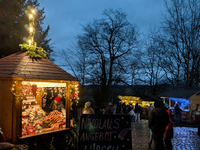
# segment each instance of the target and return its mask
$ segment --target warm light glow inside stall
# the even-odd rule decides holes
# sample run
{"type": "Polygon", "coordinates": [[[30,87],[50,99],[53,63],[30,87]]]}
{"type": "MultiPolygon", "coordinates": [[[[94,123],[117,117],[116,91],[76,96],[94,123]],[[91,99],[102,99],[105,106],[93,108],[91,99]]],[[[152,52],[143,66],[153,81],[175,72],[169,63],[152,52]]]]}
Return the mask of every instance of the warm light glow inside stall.
{"type": "Polygon", "coordinates": [[[154,104],[154,101],[143,101],[140,97],[130,96],[123,96],[119,95],[118,97],[121,101],[121,104],[125,103],[125,105],[133,104],[131,105],[135,106],[136,104],[137,102],[141,107],[145,108],[150,106],[150,103],[154,104]]]}
{"type": "MultiPolygon", "coordinates": [[[[68,118],[70,117],[66,118],[66,97],[68,93],[71,99],[71,95],[75,95],[77,100],[79,99],[78,96],[79,91],[78,90],[78,84],[70,84],[68,88],[66,83],[41,82],[27,81],[23,81],[21,82],[22,90],[22,115],[21,113],[22,119],[22,126],[21,124],[22,130],[22,138],[29,136],[55,131],[59,130],[66,129],[66,119],[70,119],[68,118]],[[69,87],[69,93],[66,92],[69,87]]],[[[12,88],[13,93],[15,86],[15,81],[12,88]]]]}
{"type": "Polygon", "coordinates": [[[130,96],[123,96],[119,95],[118,97],[121,101],[121,104],[125,103],[125,105],[133,104],[131,105],[135,106],[137,104],[135,103],[141,104],[140,97],[130,96]]]}

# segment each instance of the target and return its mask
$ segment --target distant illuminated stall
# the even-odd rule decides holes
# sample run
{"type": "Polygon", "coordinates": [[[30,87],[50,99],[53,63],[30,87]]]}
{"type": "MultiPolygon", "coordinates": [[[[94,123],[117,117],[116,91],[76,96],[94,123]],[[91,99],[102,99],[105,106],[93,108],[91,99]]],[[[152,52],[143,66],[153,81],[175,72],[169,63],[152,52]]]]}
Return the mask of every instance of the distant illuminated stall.
{"type": "Polygon", "coordinates": [[[189,111],[189,100],[182,98],[176,98],[162,97],[163,98],[163,102],[168,104],[171,108],[174,108],[176,104],[179,104],[179,106],[182,110],[187,111],[189,111]]]}
{"type": "Polygon", "coordinates": [[[140,99],[140,97],[130,96],[124,96],[120,95],[117,97],[121,100],[121,104],[125,103],[123,104],[127,105],[132,104],[134,107],[136,103],[140,104],[141,106],[142,102],[140,99]]]}
{"type": "Polygon", "coordinates": [[[150,103],[154,104],[155,101],[151,100],[142,99],[141,97],[131,96],[124,96],[120,95],[117,97],[121,100],[121,104],[125,103],[125,105],[133,104],[131,105],[135,106],[137,102],[141,107],[146,108],[148,108],[150,105],[150,103]]]}
{"type": "Polygon", "coordinates": [[[167,103],[170,108],[173,112],[175,115],[175,109],[174,109],[177,103],[182,110],[181,115],[181,122],[190,122],[190,115],[191,117],[190,112],[190,108],[189,110],[190,105],[190,101],[184,98],[180,98],[166,97],[160,97],[162,98],[164,103],[167,103]]]}

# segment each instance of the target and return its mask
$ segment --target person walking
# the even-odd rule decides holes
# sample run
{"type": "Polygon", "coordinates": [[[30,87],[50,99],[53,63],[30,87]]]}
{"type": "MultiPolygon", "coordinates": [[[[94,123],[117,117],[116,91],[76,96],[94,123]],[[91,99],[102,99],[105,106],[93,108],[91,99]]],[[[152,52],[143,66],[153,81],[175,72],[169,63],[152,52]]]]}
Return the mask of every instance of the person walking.
{"type": "MultiPolygon", "coordinates": [[[[148,145],[148,149],[151,149],[151,147],[153,139],[153,134],[150,128],[150,139],[148,145]]],[[[151,102],[150,105],[148,108],[148,119],[150,116],[151,112],[154,108],[151,102]]]]}
{"type": "Polygon", "coordinates": [[[169,124],[167,125],[163,136],[164,136],[165,144],[167,150],[172,150],[172,145],[171,140],[173,137],[173,124],[171,120],[171,112],[168,108],[166,111],[167,111],[169,118],[169,124]]]}
{"type": "Polygon", "coordinates": [[[151,112],[154,108],[154,107],[151,102],[150,105],[148,108],[148,115],[149,117],[151,112]]]}
{"type": "Polygon", "coordinates": [[[161,101],[156,101],[154,104],[155,109],[152,110],[150,114],[148,125],[151,130],[152,130],[154,143],[154,149],[157,150],[164,150],[165,148],[164,149],[163,135],[165,131],[166,126],[169,124],[169,119],[168,114],[165,107],[164,106],[163,102],[161,101]]]}
{"type": "Polygon", "coordinates": [[[182,110],[181,109],[179,106],[178,102],[175,107],[175,125],[178,126],[180,125],[181,115],[182,110]]]}
{"type": "Polygon", "coordinates": [[[131,122],[134,121],[135,121],[135,112],[133,111],[133,107],[129,106],[128,111],[128,115],[132,116],[131,117],[131,122]]]}
{"type": "Polygon", "coordinates": [[[84,106],[84,109],[82,110],[82,114],[95,114],[94,110],[93,109],[92,107],[91,109],[91,102],[89,101],[87,101],[84,106]]]}
{"type": "Polygon", "coordinates": [[[135,108],[135,121],[140,122],[140,117],[141,109],[139,105],[137,104],[139,103],[136,103],[135,108]]]}
{"type": "Polygon", "coordinates": [[[114,114],[115,110],[115,109],[114,105],[110,102],[108,108],[108,114],[114,114]]]}
{"type": "Polygon", "coordinates": [[[116,110],[116,114],[121,114],[122,110],[121,112],[121,105],[119,101],[118,100],[116,110]]]}

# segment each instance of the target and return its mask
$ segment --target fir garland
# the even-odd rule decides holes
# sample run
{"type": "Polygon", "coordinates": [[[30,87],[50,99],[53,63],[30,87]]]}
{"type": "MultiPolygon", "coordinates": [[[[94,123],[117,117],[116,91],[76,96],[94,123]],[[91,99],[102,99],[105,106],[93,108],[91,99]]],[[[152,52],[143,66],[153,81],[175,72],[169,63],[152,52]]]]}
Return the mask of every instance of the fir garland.
{"type": "Polygon", "coordinates": [[[34,45],[29,46],[28,44],[22,43],[24,44],[19,44],[20,47],[22,51],[27,51],[26,54],[30,56],[32,58],[48,58],[49,54],[41,47],[38,47],[34,45]]]}

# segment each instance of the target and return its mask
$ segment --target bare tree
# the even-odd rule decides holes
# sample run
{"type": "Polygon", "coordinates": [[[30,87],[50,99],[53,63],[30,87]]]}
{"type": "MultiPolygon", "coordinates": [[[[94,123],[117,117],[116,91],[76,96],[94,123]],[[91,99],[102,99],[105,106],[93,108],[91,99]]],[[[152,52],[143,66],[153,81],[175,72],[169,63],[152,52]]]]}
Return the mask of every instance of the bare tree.
{"type": "Polygon", "coordinates": [[[76,43],[80,46],[86,51],[87,55],[87,67],[85,68],[90,80],[88,80],[88,83],[98,85],[100,85],[100,89],[101,93],[100,98],[103,101],[107,102],[109,99],[109,94],[111,85],[113,85],[117,83],[124,82],[124,76],[126,72],[128,64],[127,56],[131,55],[133,51],[136,47],[137,42],[138,30],[136,26],[127,21],[126,14],[119,9],[116,10],[111,9],[103,11],[104,18],[100,19],[96,19],[92,22],[82,26],[84,33],[78,35],[77,38],[78,42],[76,43]]]}
{"type": "Polygon", "coordinates": [[[135,92],[140,93],[140,95],[146,96],[147,95],[152,94],[154,95],[159,93],[161,89],[160,89],[159,85],[162,84],[165,76],[165,72],[164,72],[162,67],[160,64],[161,55],[160,52],[160,39],[158,39],[159,31],[153,30],[150,27],[149,34],[145,36],[144,37],[141,45],[141,50],[135,55],[138,63],[134,65],[134,68],[138,68],[134,71],[135,79],[135,86],[137,87],[135,92]]]}
{"type": "MultiPolygon", "coordinates": [[[[60,66],[68,68],[66,69],[69,70],[70,70],[71,74],[77,78],[82,86],[86,85],[85,84],[86,76],[86,69],[85,69],[87,64],[86,63],[86,51],[81,47],[73,46],[70,48],[68,48],[64,50],[59,51],[59,52],[56,56],[62,59],[65,62],[60,66]]],[[[78,46],[80,46],[79,44],[78,46]]]]}
{"type": "Polygon", "coordinates": [[[164,32],[162,39],[160,43],[163,49],[161,53],[163,54],[162,65],[168,79],[175,87],[181,85],[179,84],[184,84],[185,86],[190,87],[194,86],[194,84],[198,84],[199,73],[200,53],[199,47],[200,41],[200,1],[198,0],[171,0],[169,1],[165,0],[166,8],[166,12],[167,13],[163,14],[164,20],[162,24],[163,34],[164,32]]]}

